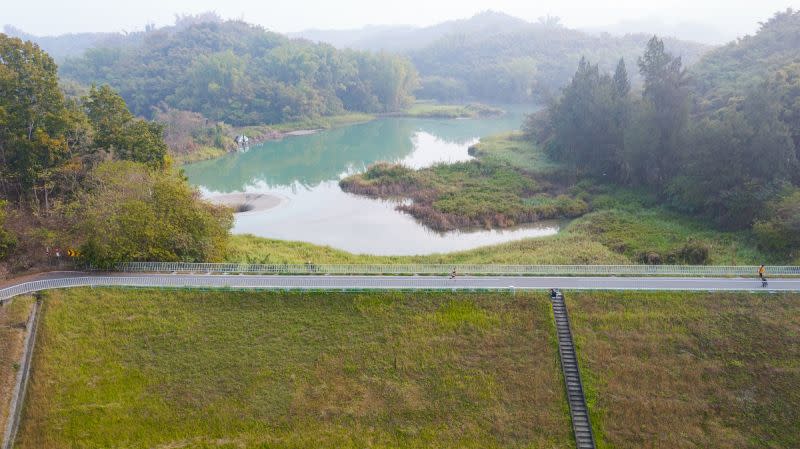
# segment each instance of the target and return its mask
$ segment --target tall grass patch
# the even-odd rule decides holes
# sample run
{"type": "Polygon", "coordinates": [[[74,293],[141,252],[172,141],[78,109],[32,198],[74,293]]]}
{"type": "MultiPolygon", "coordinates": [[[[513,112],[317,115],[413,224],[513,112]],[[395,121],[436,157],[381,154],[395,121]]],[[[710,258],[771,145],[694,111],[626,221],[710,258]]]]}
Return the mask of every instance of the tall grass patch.
{"type": "Polygon", "coordinates": [[[793,448],[800,446],[800,294],[679,293],[597,292],[567,294],[592,419],[599,441],[598,447],[631,448],[793,448]]]}

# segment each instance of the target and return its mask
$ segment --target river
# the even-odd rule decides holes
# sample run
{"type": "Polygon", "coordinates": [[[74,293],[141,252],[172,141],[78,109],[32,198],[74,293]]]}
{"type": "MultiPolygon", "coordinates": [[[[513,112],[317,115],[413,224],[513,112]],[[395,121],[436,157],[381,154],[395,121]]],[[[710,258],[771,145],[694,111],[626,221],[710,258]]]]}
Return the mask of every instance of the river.
{"type": "Polygon", "coordinates": [[[342,177],[364,171],[369,165],[379,161],[399,162],[415,168],[472,159],[466,150],[483,136],[519,129],[525,113],[534,109],[511,108],[507,114],[494,118],[448,120],[438,119],[387,118],[257,145],[244,152],[232,153],[218,159],[190,164],[184,167],[188,179],[208,197],[224,194],[269,194],[282,199],[276,207],[236,214],[233,232],[285,240],[303,241],[330,246],[356,253],[383,255],[411,255],[457,251],[529,237],[537,237],[555,234],[560,228],[557,222],[545,222],[513,229],[439,233],[426,228],[410,216],[395,210],[393,202],[366,198],[343,192],[337,184],[342,177]]]}

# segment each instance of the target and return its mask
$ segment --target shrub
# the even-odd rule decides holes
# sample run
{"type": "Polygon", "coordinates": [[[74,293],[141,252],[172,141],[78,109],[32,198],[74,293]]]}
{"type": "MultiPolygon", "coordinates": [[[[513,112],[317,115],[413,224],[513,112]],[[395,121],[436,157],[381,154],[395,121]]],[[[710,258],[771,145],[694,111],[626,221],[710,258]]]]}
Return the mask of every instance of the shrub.
{"type": "Polygon", "coordinates": [[[88,190],[82,194],[79,200],[78,234],[83,238],[82,253],[86,261],[100,268],[110,268],[116,263],[124,261],[184,261],[191,262],[218,261],[223,258],[229,229],[232,225],[232,214],[230,209],[211,205],[201,200],[198,193],[182,179],[164,171],[152,171],[142,164],[133,162],[106,162],[94,169],[90,176],[88,190]]]}
{"type": "Polygon", "coordinates": [[[789,193],[785,194],[781,199],[769,207],[768,218],[756,222],[752,228],[759,240],[759,245],[770,250],[790,252],[800,249],[800,190],[795,189],[789,193]]]}
{"type": "Polygon", "coordinates": [[[710,250],[709,245],[697,240],[691,239],[679,249],[669,256],[670,263],[681,263],[695,265],[702,265],[708,263],[710,250]]]}
{"type": "Polygon", "coordinates": [[[5,209],[7,204],[4,200],[0,200],[0,261],[4,260],[9,257],[9,256],[16,246],[17,242],[16,238],[4,228],[6,215],[5,209]]]}

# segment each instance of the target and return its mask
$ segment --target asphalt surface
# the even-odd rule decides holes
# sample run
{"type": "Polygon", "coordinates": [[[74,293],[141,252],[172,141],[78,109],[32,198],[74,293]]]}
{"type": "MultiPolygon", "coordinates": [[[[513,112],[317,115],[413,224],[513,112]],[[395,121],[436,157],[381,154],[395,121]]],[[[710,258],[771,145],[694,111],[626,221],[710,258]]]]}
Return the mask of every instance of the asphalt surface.
{"type": "MultiPolygon", "coordinates": [[[[485,276],[451,278],[435,276],[276,276],[264,275],[260,276],[246,275],[170,275],[169,277],[186,285],[212,283],[218,285],[233,287],[243,287],[258,286],[284,288],[329,288],[422,289],[547,289],[551,288],[572,289],[637,290],[763,290],[760,280],[739,278],[669,278],[635,277],[496,277],[485,276]]],[[[774,279],[769,281],[767,290],[800,291],[800,279],[774,279]]],[[[145,275],[151,279],[154,275],[145,275]]]]}
{"type": "Polygon", "coordinates": [[[76,286],[186,287],[217,288],[327,289],[341,290],[354,289],[433,289],[456,290],[491,289],[545,289],[554,288],[578,290],[684,290],[707,291],[800,291],[800,278],[770,279],[767,288],[762,288],[760,279],[752,278],[687,278],[665,277],[524,277],[502,276],[461,276],[451,279],[447,276],[346,276],[324,275],[202,275],[180,274],[136,274],[114,273],[103,274],[63,273],[52,273],[42,277],[48,281],[48,288],[76,286]]]}

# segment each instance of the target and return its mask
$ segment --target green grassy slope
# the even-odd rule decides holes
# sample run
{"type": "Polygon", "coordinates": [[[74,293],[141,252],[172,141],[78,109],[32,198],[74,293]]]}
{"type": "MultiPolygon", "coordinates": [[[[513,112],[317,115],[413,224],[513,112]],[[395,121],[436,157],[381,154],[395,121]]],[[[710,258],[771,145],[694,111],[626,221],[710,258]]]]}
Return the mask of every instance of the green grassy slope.
{"type": "Polygon", "coordinates": [[[48,293],[34,365],[30,394],[17,448],[205,448],[394,447],[551,448],[571,446],[569,422],[560,377],[548,302],[543,295],[473,294],[310,294],[84,289],[48,293]]]}

